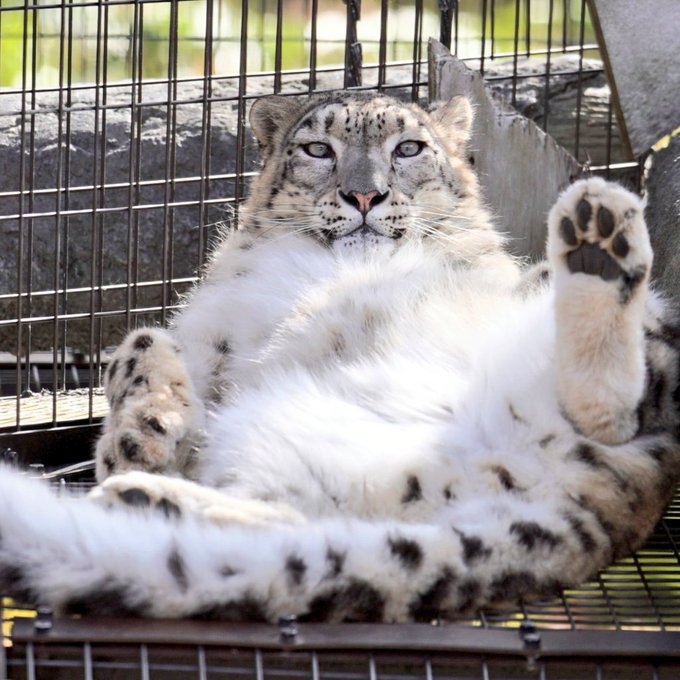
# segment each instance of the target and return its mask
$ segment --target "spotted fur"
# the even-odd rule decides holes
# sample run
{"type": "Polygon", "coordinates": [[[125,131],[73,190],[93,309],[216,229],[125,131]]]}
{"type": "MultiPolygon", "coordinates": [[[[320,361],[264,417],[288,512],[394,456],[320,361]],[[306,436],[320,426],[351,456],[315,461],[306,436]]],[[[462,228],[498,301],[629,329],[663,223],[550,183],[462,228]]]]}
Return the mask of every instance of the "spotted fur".
{"type": "Polygon", "coordinates": [[[678,476],[679,327],[670,308],[648,289],[651,254],[639,199],[599,178],[577,182],[562,195],[549,216],[548,263],[526,272],[506,252],[484,206],[465,149],[472,117],[466,100],[455,99],[429,113],[386,97],[339,93],[306,101],[272,97],[255,103],[250,118],[265,160],[236,230],[217,248],[208,271],[169,331],[145,328],[132,333],[116,352],[105,379],[111,409],[97,447],[98,488],[87,499],[69,500],[7,470],[0,470],[0,590],[68,613],[268,620],[287,614],[323,621],[424,621],[508,602],[553,595],[641,545],[668,502],[678,476]]]}

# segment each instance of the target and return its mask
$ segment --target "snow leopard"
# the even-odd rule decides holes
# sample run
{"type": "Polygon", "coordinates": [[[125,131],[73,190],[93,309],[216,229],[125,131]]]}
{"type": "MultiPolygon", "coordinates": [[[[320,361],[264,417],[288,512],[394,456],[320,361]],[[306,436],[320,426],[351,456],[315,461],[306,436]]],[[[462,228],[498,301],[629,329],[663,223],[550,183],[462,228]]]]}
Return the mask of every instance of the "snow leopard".
{"type": "Polygon", "coordinates": [[[274,621],[283,616],[322,622],[424,622],[559,594],[641,546],[671,499],[678,476],[679,325],[675,310],[649,286],[652,252],[639,197],[597,176],[579,179],[563,190],[547,217],[546,263],[532,266],[508,254],[506,239],[495,228],[469,159],[472,106],[460,96],[426,110],[382,94],[337,92],[308,98],[266,97],[254,102],[249,119],[264,161],[234,227],[220,240],[203,275],[169,328],[137,328],[122,341],[106,370],[105,389],[111,407],[96,447],[97,487],[86,497],[56,496],[49,488],[6,467],[0,471],[0,592],[21,600],[49,606],[64,614],[274,621]]]}

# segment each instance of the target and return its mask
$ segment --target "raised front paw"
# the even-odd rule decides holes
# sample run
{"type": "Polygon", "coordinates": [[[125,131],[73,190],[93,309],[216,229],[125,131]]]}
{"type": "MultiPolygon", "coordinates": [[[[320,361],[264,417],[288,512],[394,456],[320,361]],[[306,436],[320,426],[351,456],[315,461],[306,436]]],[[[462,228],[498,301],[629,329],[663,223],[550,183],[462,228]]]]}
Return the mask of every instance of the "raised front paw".
{"type": "Polygon", "coordinates": [[[576,182],[562,194],[550,212],[548,224],[548,256],[556,274],[586,274],[614,284],[620,289],[621,300],[626,303],[648,276],[652,261],[652,252],[643,215],[643,208],[640,199],[620,186],[595,177],[576,182]]]}
{"type": "Polygon", "coordinates": [[[639,199],[621,187],[598,178],[591,178],[576,183],[561,195],[549,216],[548,255],[555,274],[555,358],[558,397],[562,411],[581,433],[603,443],[613,445],[628,441],[638,429],[637,407],[643,392],[646,375],[643,324],[647,285],[652,259],[652,253],[639,199]]]}

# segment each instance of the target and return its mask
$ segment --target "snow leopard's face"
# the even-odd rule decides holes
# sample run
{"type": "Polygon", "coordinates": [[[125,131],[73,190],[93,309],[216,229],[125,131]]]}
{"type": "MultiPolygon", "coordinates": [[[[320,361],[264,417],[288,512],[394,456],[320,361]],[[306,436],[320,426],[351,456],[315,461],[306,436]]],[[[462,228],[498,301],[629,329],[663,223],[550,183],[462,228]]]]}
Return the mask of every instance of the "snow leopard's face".
{"type": "Polygon", "coordinates": [[[337,249],[352,250],[394,245],[401,240],[433,238],[446,231],[451,216],[461,204],[477,195],[476,181],[465,159],[465,148],[471,120],[470,107],[465,99],[457,98],[429,114],[414,105],[405,104],[388,97],[340,93],[328,97],[313,99],[304,104],[279,97],[264,98],[255,104],[251,113],[251,124],[263,149],[265,160],[262,174],[254,186],[249,207],[256,227],[285,228],[308,234],[337,249]]]}

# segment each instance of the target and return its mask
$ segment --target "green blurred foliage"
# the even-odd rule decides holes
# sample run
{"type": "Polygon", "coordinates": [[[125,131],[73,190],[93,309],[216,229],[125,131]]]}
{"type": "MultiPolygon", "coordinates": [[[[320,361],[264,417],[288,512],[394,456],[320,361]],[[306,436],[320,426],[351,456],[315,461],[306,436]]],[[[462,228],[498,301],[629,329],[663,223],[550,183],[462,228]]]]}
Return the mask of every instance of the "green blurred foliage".
{"type": "Polygon", "coordinates": [[[33,12],[13,11],[0,12],[0,85],[9,85],[20,81],[23,61],[24,22],[25,18],[27,25],[26,32],[30,35],[32,27],[33,12]]]}
{"type": "MultiPolygon", "coordinates": [[[[21,0],[0,0],[0,86],[21,86],[24,69],[28,87],[49,87],[69,82],[124,81],[133,78],[133,65],[142,79],[165,78],[172,72],[170,57],[176,49],[177,76],[195,77],[204,75],[207,2],[212,1],[213,73],[223,75],[238,74],[241,56],[242,9],[246,7],[248,32],[247,63],[248,72],[271,71],[276,66],[277,0],[197,0],[80,7],[77,0],[59,7],[52,5],[24,11],[21,0]],[[133,62],[133,55],[139,52],[135,39],[141,40],[143,59],[141,66],[133,62]]],[[[458,39],[453,46],[461,57],[479,57],[483,46],[485,57],[511,53],[515,48],[515,30],[517,25],[519,53],[546,48],[550,0],[459,0],[458,39]],[[482,27],[482,8],[486,6],[486,24],[482,27]]],[[[311,37],[311,0],[282,0],[281,31],[281,65],[284,70],[303,69],[309,66],[311,37]]],[[[347,6],[340,0],[318,0],[317,41],[317,65],[322,66],[343,64],[347,6]]],[[[387,56],[390,61],[412,60],[415,25],[415,2],[403,0],[392,0],[388,3],[387,56]]],[[[553,0],[552,45],[554,50],[578,41],[583,0],[553,0]]],[[[378,61],[381,24],[381,0],[363,0],[358,32],[366,64],[378,61]]],[[[423,0],[422,39],[439,35],[439,13],[437,0],[423,0]]],[[[585,41],[593,41],[592,30],[587,23],[585,41]]]]}

